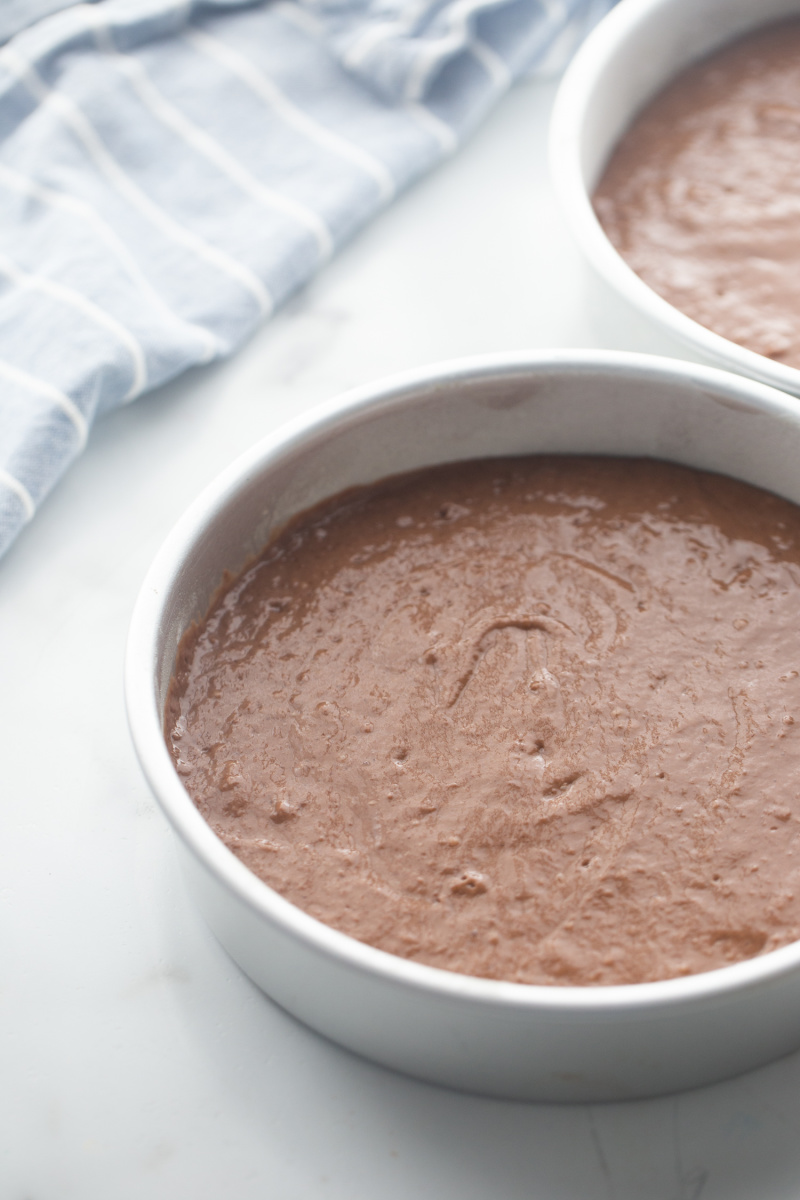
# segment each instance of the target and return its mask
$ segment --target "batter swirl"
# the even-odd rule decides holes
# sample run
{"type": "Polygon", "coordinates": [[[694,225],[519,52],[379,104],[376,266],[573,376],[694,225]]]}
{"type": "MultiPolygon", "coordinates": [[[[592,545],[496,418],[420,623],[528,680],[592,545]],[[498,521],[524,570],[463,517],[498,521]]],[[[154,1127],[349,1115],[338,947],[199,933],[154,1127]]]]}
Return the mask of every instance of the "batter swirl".
{"type": "Polygon", "coordinates": [[[386,951],[443,968],[498,979],[562,985],[629,983],[708,970],[800,939],[800,742],[795,722],[800,696],[800,510],[785,500],[726,478],[646,460],[547,457],[474,462],[432,469],[352,491],[295,520],[216,601],[207,617],[183,642],[168,702],[167,735],[177,768],[202,814],[235,854],[277,891],[318,919],[386,951]]]}

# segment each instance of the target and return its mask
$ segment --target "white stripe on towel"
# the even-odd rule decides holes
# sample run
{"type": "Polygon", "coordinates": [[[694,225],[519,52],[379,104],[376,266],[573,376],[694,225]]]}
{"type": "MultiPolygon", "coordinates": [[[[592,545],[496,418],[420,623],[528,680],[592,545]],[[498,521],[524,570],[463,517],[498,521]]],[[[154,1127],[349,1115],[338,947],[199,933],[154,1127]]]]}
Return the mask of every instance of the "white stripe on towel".
{"type": "Polygon", "coordinates": [[[80,108],[65,94],[48,88],[34,68],[7,44],[0,52],[0,64],[18,77],[41,104],[49,104],[62,120],[80,140],[94,164],[124,198],[164,234],[245,287],[256,300],[263,315],[270,314],[274,306],[269,292],[254,273],[221,250],[207,243],[182,226],[151,200],[125,172],[109,152],[80,108]]]}
{"type": "Polygon", "coordinates": [[[405,92],[406,99],[412,102],[419,102],[425,94],[431,74],[444,59],[469,45],[470,39],[468,28],[469,19],[478,11],[485,12],[494,7],[503,6],[508,0],[458,0],[447,10],[449,32],[421,46],[420,51],[411,67],[406,81],[405,92]]]}
{"type": "Polygon", "coordinates": [[[77,310],[94,322],[102,326],[127,348],[133,364],[133,380],[124,400],[131,400],[140,394],[147,384],[147,369],[144,354],[138,341],[126,327],[78,291],[46,276],[23,271],[5,255],[0,252],[0,273],[6,276],[13,284],[22,289],[41,292],[77,310]]]}
{"type": "Polygon", "coordinates": [[[299,132],[330,152],[352,163],[371,177],[378,186],[382,200],[389,202],[395,194],[395,184],[391,174],[382,162],[350,141],[319,124],[289,100],[272,80],[243,55],[218,39],[198,30],[190,29],[183,34],[185,40],[197,50],[226,68],[265,102],[269,104],[280,117],[299,132]]]}
{"type": "Polygon", "coordinates": [[[287,20],[299,30],[318,40],[322,32],[320,24],[317,18],[292,0],[277,0],[273,7],[273,11],[283,18],[287,20]]]}
{"type": "Polygon", "coordinates": [[[23,506],[25,513],[25,522],[30,521],[35,514],[35,504],[27,488],[15,477],[2,467],[0,467],[0,485],[4,485],[9,490],[19,499],[23,506]]]}
{"type": "Polygon", "coordinates": [[[424,104],[411,102],[404,105],[404,109],[438,141],[443,151],[448,154],[452,153],[458,148],[458,136],[451,126],[436,116],[424,104]]]}
{"type": "Polygon", "coordinates": [[[387,40],[409,35],[413,29],[431,10],[435,6],[436,0],[419,0],[419,2],[407,6],[402,18],[389,21],[376,22],[367,25],[359,37],[355,39],[345,52],[343,60],[349,68],[356,68],[362,65],[376,47],[387,40]]]}
{"type": "Polygon", "coordinates": [[[85,418],[76,405],[63,391],[46,381],[0,359],[0,376],[50,401],[62,409],[74,425],[79,439],[79,449],[84,449],[88,436],[88,426],[85,418]]]}
{"type": "Polygon", "coordinates": [[[473,55],[485,70],[498,90],[506,90],[510,85],[512,80],[511,73],[505,62],[494,50],[481,40],[474,38],[468,42],[468,46],[473,55]]]}
{"type": "MultiPolygon", "coordinates": [[[[433,136],[447,155],[452,153],[458,148],[458,138],[456,132],[421,103],[404,103],[402,111],[412,120],[425,129],[429,136],[433,136]]],[[[275,12],[328,49],[324,35],[324,31],[317,17],[291,0],[278,0],[274,8],[275,12]]]]}
{"type": "Polygon", "coordinates": [[[333,239],[325,222],[313,209],[279,192],[258,180],[224,147],[165,98],[149,77],[142,63],[133,56],[119,52],[114,46],[107,26],[100,23],[100,13],[94,10],[92,24],[99,48],[109,56],[126,76],[144,105],[154,117],[180,137],[184,142],[218,169],[246,194],[267,209],[279,212],[303,227],[315,239],[321,258],[326,260],[333,252],[333,239]]]}
{"type": "Polygon", "coordinates": [[[201,339],[204,347],[200,361],[208,362],[220,352],[220,343],[213,334],[202,326],[185,319],[175,312],[149,282],[132,254],[111,227],[91,204],[68,193],[55,190],[0,163],[0,185],[35,199],[44,205],[63,210],[88,223],[93,231],[105,244],[118,261],[122,269],[142,294],[143,299],[162,313],[167,320],[181,324],[190,335],[201,339]]]}

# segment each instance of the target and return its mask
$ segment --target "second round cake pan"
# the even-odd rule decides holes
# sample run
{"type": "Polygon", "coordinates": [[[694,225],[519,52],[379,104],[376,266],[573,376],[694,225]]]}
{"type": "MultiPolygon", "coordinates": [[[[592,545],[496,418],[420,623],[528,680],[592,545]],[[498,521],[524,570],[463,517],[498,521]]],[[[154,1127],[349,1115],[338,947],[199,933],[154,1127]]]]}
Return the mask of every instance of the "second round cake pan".
{"type": "Polygon", "coordinates": [[[800,0],[675,0],[626,0],[613,9],[592,32],[571,63],[559,87],[550,128],[550,163],[553,182],[567,225],[582,254],[587,270],[587,314],[605,341],[620,347],[691,359],[741,373],[800,396],[800,370],[743,347],[705,328],[662,298],[631,269],[609,240],[595,213],[591,199],[615,147],[644,106],[683,70],[725,45],[770,22],[800,16],[800,0]]]}

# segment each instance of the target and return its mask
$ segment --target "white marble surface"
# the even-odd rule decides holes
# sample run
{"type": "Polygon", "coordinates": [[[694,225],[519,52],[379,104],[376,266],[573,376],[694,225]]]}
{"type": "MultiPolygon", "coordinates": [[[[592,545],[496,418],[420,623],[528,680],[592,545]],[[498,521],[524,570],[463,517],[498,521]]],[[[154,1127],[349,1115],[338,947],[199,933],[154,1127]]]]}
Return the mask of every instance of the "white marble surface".
{"type": "Polygon", "coordinates": [[[178,872],[170,834],[137,767],[124,717],[121,672],[127,621],[145,568],[174,521],[204,483],[254,440],[291,415],[355,383],[435,359],[505,349],[598,344],[581,311],[581,271],[549,191],[544,150],[552,85],[527,84],[508,98],[463,152],[384,214],[230,363],[194,374],[100,423],[82,459],[0,566],[0,717],[4,764],[0,821],[0,1200],[273,1200],[405,1200],[415,1196],[445,1200],[781,1200],[800,1196],[800,1055],[703,1092],[625,1105],[562,1108],[488,1101],[419,1084],[365,1063],[308,1032],[261,995],[226,957],[191,907],[178,872]]]}

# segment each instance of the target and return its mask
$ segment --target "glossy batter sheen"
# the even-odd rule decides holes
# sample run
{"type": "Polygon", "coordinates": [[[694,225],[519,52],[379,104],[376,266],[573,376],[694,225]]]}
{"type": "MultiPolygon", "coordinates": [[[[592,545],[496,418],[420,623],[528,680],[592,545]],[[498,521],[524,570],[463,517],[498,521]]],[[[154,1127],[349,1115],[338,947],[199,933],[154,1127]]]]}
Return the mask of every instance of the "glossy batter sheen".
{"type": "Polygon", "coordinates": [[[492,978],[557,985],[636,982],[700,972],[800,939],[800,742],[796,720],[800,689],[800,508],[730,479],[645,460],[555,457],[474,462],[422,472],[349,493],[295,521],[242,577],[228,586],[202,624],[184,639],[168,703],[167,737],[185,785],[213,829],[252,870],[303,910],[359,939],[418,962],[492,978]]]}
{"type": "Polygon", "coordinates": [[[706,327],[754,351],[800,368],[800,21],[781,22],[735,43],[685,72],[645,110],[619,144],[595,196],[596,212],[612,242],[630,265],[660,295],[706,327]]]}

